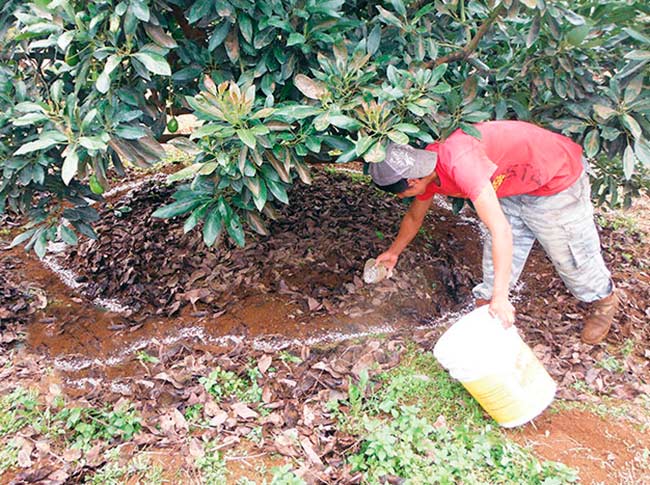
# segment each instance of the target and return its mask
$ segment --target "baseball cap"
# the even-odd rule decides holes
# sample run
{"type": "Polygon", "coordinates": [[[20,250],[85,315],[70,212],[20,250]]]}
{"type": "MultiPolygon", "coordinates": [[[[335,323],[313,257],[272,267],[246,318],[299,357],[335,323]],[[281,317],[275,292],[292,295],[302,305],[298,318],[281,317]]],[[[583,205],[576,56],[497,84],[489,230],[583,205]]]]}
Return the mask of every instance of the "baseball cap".
{"type": "Polygon", "coordinates": [[[405,144],[389,143],[386,150],[386,156],[384,161],[376,163],[369,163],[368,172],[374,182],[380,189],[394,193],[400,193],[408,188],[407,179],[413,179],[425,177],[433,172],[436,166],[437,160],[437,154],[434,152],[415,148],[405,144]]]}

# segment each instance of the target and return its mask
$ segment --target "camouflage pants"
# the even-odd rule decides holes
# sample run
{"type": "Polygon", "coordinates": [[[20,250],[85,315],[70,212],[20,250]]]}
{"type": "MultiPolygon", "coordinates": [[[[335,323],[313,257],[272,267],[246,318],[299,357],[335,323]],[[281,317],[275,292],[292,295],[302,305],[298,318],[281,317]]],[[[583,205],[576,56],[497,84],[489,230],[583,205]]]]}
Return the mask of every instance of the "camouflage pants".
{"type": "MultiPolygon", "coordinates": [[[[604,298],[612,292],[613,286],[610,273],[606,267],[602,257],[599,238],[593,216],[593,208],[590,198],[590,187],[588,175],[584,172],[572,186],[559,193],[549,196],[536,196],[524,195],[508,197],[500,199],[502,209],[512,228],[513,240],[513,257],[510,287],[516,283],[522,271],[534,241],[538,240],[567,287],[575,297],[584,302],[590,302],[604,298]]],[[[490,299],[492,294],[494,275],[492,256],[492,241],[488,234],[483,249],[483,282],[473,289],[474,298],[490,299]]]]}

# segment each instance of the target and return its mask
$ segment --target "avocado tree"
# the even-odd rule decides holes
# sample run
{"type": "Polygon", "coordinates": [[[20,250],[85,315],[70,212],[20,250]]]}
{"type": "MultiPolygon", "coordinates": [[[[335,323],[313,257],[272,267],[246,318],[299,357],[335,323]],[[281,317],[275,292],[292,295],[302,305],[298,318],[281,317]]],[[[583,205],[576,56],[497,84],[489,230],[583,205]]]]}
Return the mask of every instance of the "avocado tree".
{"type": "Polygon", "coordinates": [[[298,180],[310,184],[309,160],[380,162],[389,141],[421,145],[460,129],[477,136],[471,124],[488,119],[513,118],[532,121],[565,133],[581,143],[596,170],[593,193],[602,203],[627,204],[649,183],[645,172],[650,165],[650,7],[645,1],[439,0],[431,2],[396,0],[380,2],[332,0],[38,0],[31,2],[7,0],[0,9],[0,213],[17,212],[29,217],[24,232],[13,241],[44,256],[49,240],[76,244],[79,235],[96,238],[93,228],[104,193],[127,166],[150,167],[164,156],[163,139],[190,153],[194,162],[170,177],[170,182],[180,182],[171,202],[155,210],[155,217],[185,217],[185,231],[201,230],[207,246],[226,236],[243,246],[247,229],[266,234],[265,220],[275,217],[274,206],[289,203],[288,188],[298,180]],[[188,137],[174,137],[179,113],[192,113],[204,123],[188,137]]]}

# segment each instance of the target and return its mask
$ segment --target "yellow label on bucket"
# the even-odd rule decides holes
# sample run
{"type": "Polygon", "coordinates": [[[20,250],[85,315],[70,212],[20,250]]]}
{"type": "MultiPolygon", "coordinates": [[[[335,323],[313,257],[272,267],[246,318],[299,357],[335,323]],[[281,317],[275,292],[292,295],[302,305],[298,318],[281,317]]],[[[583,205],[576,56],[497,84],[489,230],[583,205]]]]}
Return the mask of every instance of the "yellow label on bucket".
{"type": "Polygon", "coordinates": [[[522,341],[517,353],[517,357],[513,368],[503,372],[488,375],[479,379],[461,383],[468,391],[495,420],[500,424],[518,423],[527,421],[533,418],[547,405],[555,390],[555,384],[539,361],[528,346],[522,341]]]}

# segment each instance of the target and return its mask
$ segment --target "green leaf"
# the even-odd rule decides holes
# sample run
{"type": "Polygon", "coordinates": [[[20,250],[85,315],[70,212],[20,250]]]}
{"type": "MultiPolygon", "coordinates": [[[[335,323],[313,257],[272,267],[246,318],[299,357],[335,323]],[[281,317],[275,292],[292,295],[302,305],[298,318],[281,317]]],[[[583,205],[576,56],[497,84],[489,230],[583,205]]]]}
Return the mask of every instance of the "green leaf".
{"type": "Polygon", "coordinates": [[[619,118],[624,127],[628,129],[631,132],[635,139],[639,139],[641,137],[642,131],[640,126],[636,120],[630,115],[626,113],[619,117],[619,118]]]}
{"type": "Polygon", "coordinates": [[[208,214],[205,221],[203,229],[203,240],[206,245],[210,247],[213,245],[221,233],[223,226],[223,221],[222,216],[220,212],[215,205],[212,210],[208,214]]]}
{"type": "Polygon", "coordinates": [[[61,238],[66,244],[73,245],[77,245],[78,241],[78,238],[75,232],[66,226],[64,225],[60,225],[60,234],[61,238]]]}
{"type": "Polygon", "coordinates": [[[476,138],[480,140],[481,139],[481,135],[480,131],[473,126],[473,125],[461,122],[459,126],[463,132],[476,138]]]}
{"type": "Polygon", "coordinates": [[[148,6],[144,0],[130,0],[130,8],[133,13],[135,17],[144,22],[148,22],[150,18],[150,12],[148,6]]]}
{"type": "Polygon", "coordinates": [[[318,114],[322,111],[319,107],[303,105],[287,105],[276,108],[273,114],[273,118],[281,119],[283,121],[290,121],[304,119],[318,114]]]}
{"type": "Polygon", "coordinates": [[[405,133],[412,134],[418,133],[421,130],[416,125],[408,123],[400,123],[396,125],[395,124],[394,129],[397,130],[401,131],[405,133]]]}
{"type": "Polygon", "coordinates": [[[252,131],[248,129],[237,129],[236,132],[240,140],[253,150],[256,146],[256,138],[252,131]]]}
{"type": "Polygon", "coordinates": [[[171,70],[169,65],[165,58],[161,55],[150,52],[139,52],[133,55],[133,57],[140,61],[149,71],[155,74],[166,76],[171,76],[171,70]]]}
{"type": "Polygon", "coordinates": [[[62,180],[67,186],[76,174],[78,170],[78,164],[79,160],[78,155],[76,150],[76,146],[72,146],[68,151],[67,149],[67,154],[64,160],[62,167],[62,180]]]}
{"type": "Polygon", "coordinates": [[[607,120],[618,112],[615,110],[609,107],[602,105],[595,105],[594,104],[593,109],[597,116],[601,118],[606,121],[607,120]]]}
{"type": "Polygon", "coordinates": [[[190,178],[194,177],[205,165],[199,163],[195,163],[167,176],[166,181],[167,183],[171,183],[190,178]]]}
{"type": "Polygon", "coordinates": [[[625,150],[623,156],[623,163],[624,175],[626,180],[630,180],[634,172],[634,168],[636,160],[632,146],[628,145],[625,150]]]}
{"type": "Polygon", "coordinates": [[[362,136],[357,140],[355,151],[357,156],[361,157],[376,143],[375,139],[369,136],[362,136]]]}
{"type": "Polygon", "coordinates": [[[175,217],[186,213],[192,210],[205,201],[205,198],[189,198],[187,199],[183,199],[161,207],[152,214],[152,217],[164,219],[175,217]]]}
{"type": "Polygon", "coordinates": [[[148,132],[143,128],[138,126],[130,125],[119,125],[115,130],[115,134],[121,138],[132,140],[135,140],[145,136],[148,132]]]}
{"type": "Polygon", "coordinates": [[[228,233],[233,240],[238,246],[243,247],[245,244],[245,236],[244,232],[239,216],[232,212],[226,227],[228,233]]]}
{"type": "Polygon", "coordinates": [[[376,6],[377,10],[379,10],[380,21],[381,20],[387,24],[392,25],[401,29],[404,27],[401,21],[392,13],[380,6],[376,6]]]}
{"type": "Polygon", "coordinates": [[[17,246],[31,238],[34,233],[35,233],[37,229],[33,228],[26,231],[20,234],[14,238],[8,248],[9,249],[10,249],[17,246]]]}
{"type": "Polygon", "coordinates": [[[112,55],[108,57],[102,72],[98,77],[95,86],[98,91],[103,94],[107,93],[110,88],[111,80],[110,75],[114,70],[120,63],[123,57],[116,55],[112,55]]]}
{"type": "Polygon", "coordinates": [[[289,36],[287,40],[287,47],[299,44],[304,44],[306,40],[304,36],[303,35],[299,33],[294,32],[289,35],[289,36]]]}
{"type": "Polygon", "coordinates": [[[395,143],[403,145],[408,144],[409,140],[409,139],[408,135],[397,130],[393,130],[387,133],[388,137],[395,143]]]}
{"type": "Polygon", "coordinates": [[[381,24],[376,24],[369,34],[367,39],[366,46],[368,54],[373,55],[378,49],[380,45],[381,37],[381,24]]]}
{"type": "Polygon", "coordinates": [[[623,57],[630,60],[641,60],[641,61],[650,59],[650,51],[646,50],[632,50],[623,57]]]}
{"type": "Polygon", "coordinates": [[[330,124],[340,128],[345,129],[349,131],[355,131],[363,126],[359,121],[355,119],[345,115],[330,115],[329,120],[330,124]]]}
{"type": "Polygon", "coordinates": [[[650,143],[645,138],[641,138],[635,141],[634,152],[636,156],[643,164],[646,168],[650,168],[650,143]]]}
{"type": "Polygon", "coordinates": [[[42,133],[39,139],[22,145],[13,155],[22,155],[36,151],[48,149],[56,145],[66,142],[67,138],[59,132],[53,132],[51,131],[42,133]]]}
{"type": "Polygon", "coordinates": [[[83,136],[79,138],[78,143],[85,148],[89,150],[96,150],[105,151],[108,145],[103,140],[101,136],[83,136]]]}
{"type": "Polygon", "coordinates": [[[266,181],[267,186],[273,195],[281,202],[288,205],[289,202],[287,193],[284,187],[281,182],[277,182],[267,178],[266,181]]]}
{"type": "Polygon", "coordinates": [[[587,157],[592,158],[597,154],[600,148],[600,140],[599,131],[597,128],[593,128],[586,136],[583,145],[585,149],[585,153],[587,157]]]}
{"type": "Polygon", "coordinates": [[[215,28],[208,44],[208,50],[213,51],[220,45],[221,45],[227,36],[229,32],[230,28],[230,23],[226,20],[225,20],[215,28]]]}
{"type": "Polygon", "coordinates": [[[638,98],[642,90],[643,86],[643,81],[644,75],[642,74],[632,79],[628,84],[625,90],[624,95],[624,103],[629,105],[638,98]]]}
{"type": "Polygon", "coordinates": [[[623,31],[631,37],[638,41],[639,41],[645,44],[650,44],[650,37],[647,36],[633,29],[629,28],[623,28],[623,31]]]}

